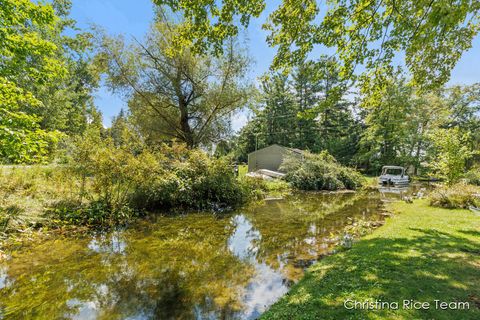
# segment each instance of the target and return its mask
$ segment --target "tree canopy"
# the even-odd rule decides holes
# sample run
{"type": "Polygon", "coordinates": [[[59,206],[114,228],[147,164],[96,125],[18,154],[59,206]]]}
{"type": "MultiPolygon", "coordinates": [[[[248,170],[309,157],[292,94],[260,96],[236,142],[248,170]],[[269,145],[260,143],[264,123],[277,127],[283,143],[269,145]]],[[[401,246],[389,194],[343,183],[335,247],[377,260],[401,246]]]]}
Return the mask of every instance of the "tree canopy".
{"type": "Polygon", "coordinates": [[[319,60],[302,62],[294,68],[291,76],[276,72],[271,72],[261,79],[261,98],[254,109],[254,118],[241,130],[237,144],[238,157],[244,161],[247,153],[272,144],[276,144],[318,152],[322,150],[327,150],[342,162],[347,163],[351,161],[355,150],[355,136],[359,123],[353,116],[352,101],[347,100],[348,88],[346,83],[339,78],[337,66],[334,59],[323,56],[319,60]]]}
{"type": "Polygon", "coordinates": [[[399,164],[413,169],[415,173],[434,172],[432,164],[447,163],[449,151],[454,162],[455,149],[448,149],[439,142],[443,132],[469,152],[469,156],[456,163],[464,169],[472,168],[479,159],[480,133],[480,92],[478,84],[446,87],[450,72],[479,31],[479,2],[471,0],[438,1],[424,0],[337,0],[328,2],[284,0],[275,8],[268,8],[264,0],[242,1],[156,0],[155,17],[143,40],[109,35],[98,27],[81,31],[70,16],[71,0],[53,0],[46,3],[29,0],[4,0],[0,5],[0,162],[5,163],[39,163],[52,161],[56,145],[67,159],[71,147],[87,133],[99,140],[112,140],[112,147],[128,149],[133,156],[164,142],[181,141],[191,149],[199,147],[211,150],[217,156],[233,154],[237,161],[245,161],[248,152],[276,143],[313,152],[327,151],[341,163],[356,166],[374,174],[384,164],[399,164]],[[269,71],[259,77],[255,86],[248,77],[252,61],[238,34],[254,19],[258,19],[267,9],[270,13],[263,26],[268,34],[265,41],[278,50],[269,71]],[[94,93],[101,83],[125,97],[126,107],[113,119],[111,128],[103,128],[101,114],[94,105],[94,93]],[[232,128],[232,116],[245,107],[249,107],[251,119],[236,136],[232,128]]]}
{"type": "MultiPolygon", "coordinates": [[[[328,1],[323,6],[312,0],[283,0],[280,4],[270,15],[263,28],[269,32],[267,40],[270,45],[277,48],[277,54],[273,62],[273,68],[288,68],[305,59],[316,46],[336,50],[342,68],[341,77],[351,79],[358,64],[366,68],[364,80],[375,80],[383,74],[394,74],[393,66],[397,55],[403,54],[405,62],[412,76],[412,83],[423,88],[435,88],[447,82],[451,71],[465,50],[471,47],[472,40],[478,33],[480,25],[480,3],[475,0],[418,0],[360,0],[350,1],[344,0],[328,1]]],[[[186,20],[176,38],[177,47],[192,47],[201,53],[213,48],[215,52],[221,51],[222,43],[232,36],[238,34],[240,27],[247,27],[251,18],[257,18],[265,9],[265,0],[242,1],[154,0],[159,5],[182,14],[186,20]]]]}
{"type": "Polygon", "coordinates": [[[8,0],[1,3],[0,18],[0,54],[1,58],[0,70],[0,157],[9,162],[41,162],[47,151],[47,147],[55,138],[55,133],[42,130],[39,124],[41,119],[35,115],[24,112],[25,108],[39,108],[42,102],[24,87],[28,83],[41,86],[62,76],[66,71],[64,66],[56,56],[57,46],[44,34],[43,30],[50,31],[55,28],[57,18],[52,7],[48,5],[36,4],[26,0],[8,0]]]}
{"type": "Polygon", "coordinates": [[[107,83],[112,90],[123,92],[128,100],[132,120],[150,143],[174,139],[184,142],[192,148],[205,143],[219,141],[230,129],[230,114],[245,106],[249,98],[250,86],[245,76],[250,61],[233,40],[227,45],[224,54],[218,57],[208,56],[198,56],[189,50],[172,54],[172,38],[177,34],[179,26],[159,15],[147,36],[145,43],[136,40],[128,46],[122,38],[113,38],[104,34],[100,41],[100,51],[96,61],[108,75],[107,83]]]}
{"type": "Polygon", "coordinates": [[[71,3],[67,0],[55,0],[50,4],[36,3],[26,0],[5,0],[0,5],[0,58],[0,131],[0,157],[4,162],[17,163],[33,163],[46,161],[62,133],[80,133],[85,129],[91,115],[97,112],[93,104],[92,92],[98,83],[94,73],[89,68],[89,57],[87,52],[89,45],[88,34],[80,32],[73,36],[65,36],[64,31],[68,28],[75,28],[75,22],[68,18],[71,3]]]}

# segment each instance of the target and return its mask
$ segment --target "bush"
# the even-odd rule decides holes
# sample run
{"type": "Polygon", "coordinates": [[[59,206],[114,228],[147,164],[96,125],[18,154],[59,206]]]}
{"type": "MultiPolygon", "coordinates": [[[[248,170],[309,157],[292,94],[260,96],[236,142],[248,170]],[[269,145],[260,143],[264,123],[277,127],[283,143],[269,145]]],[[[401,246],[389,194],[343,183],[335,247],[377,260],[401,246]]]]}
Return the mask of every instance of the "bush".
{"type": "Polygon", "coordinates": [[[81,203],[84,197],[91,201],[99,201],[103,202],[106,208],[111,208],[115,211],[119,208],[126,206],[130,202],[132,195],[139,189],[159,175],[159,165],[154,155],[147,151],[143,152],[136,156],[127,149],[114,147],[112,139],[101,141],[87,137],[80,142],[75,150],[72,161],[72,167],[74,172],[78,174],[82,182],[79,197],[81,203]],[[88,193],[86,188],[87,180],[91,181],[91,188],[88,193]]]}
{"type": "Polygon", "coordinates": [[[346,189],[353,190],[355,190],[361,188],[366,182],[365,178],[357,171],[351,168],[345,167],[340,167],[339,170],[339,180],[342,181],[346,189]]]}
{"type": "Polygon", "coordinates": [[[174,200],[173,206],[203,210],[222,210],[236,207],[244,203],[248,198],[248,186],[238,182],[227,159],[223,158],[218,159],[210,158],[203,152],[196,150],[188,152],[186,160],[179,165],[175,170],[181,183],[181,187],[174,200]]]}
{"type": "Polygon", "coordinates": [[[473,185],[480,186],[480,168],[477,168],[469,170],[465,176],[465,177],[468,183],[473,185]]]}
{"type": "Polygon", "coordinates": [[[142,209],[153,210],[174,208],[185,210],[191,209],[198,210],[222,210],[236,207],[247,201],[251,191],[249,186],[237,181],[231,168],[230,163],[226,158],[215,159],[210,157],[204,152],[197,150],[189,150],[177,144],[171,147],[164,145],[159,151],[153,154],[156,159],[157,170],[155,174],[150,174],[150,178],[145,180],[137,186],[131,202],[138,208],[143,204],[142,209]]]}
{"type": "Polygon", "coordinates": [[[74,224],[101,225],[122,223],[146,211],[189,210],[212,210],[217,211],[234,208],[246,202],[253,194],[251,185],[237,180],[228,160],[224,158],[216,159],[199,150],[189,150],[184,145],[176,144],[172,146],[164,145],[155,151],[145,149],[135,152],[127,148],[115,146],[111,140],[101,140],[87,137],[79,142],[72,158],[72,169],[82,183],[76,203],[72,205],[58,204],[52,211],[59,218],[74,224]]]}
{"type": "Polygon", "coordinates": [[[360,173],[350,168],[344,167],[337,162],[331,155],[324,151],[319,154],[304,153],[303,160],[297,156],[291,155],[287,156],[280,169],[286,172],[285,179],[294,187],[301,190],[331,190],[348,189],[355,190],[362,186],[364,179],[360,173]]]}
{"type": "Polygon", "coordinates": [[[446,183],[449,185],[453,185],[459,181],[465,169],[465,162],[475,154],[469,149],[468,144],[469,135],[463,133],[457,128],[450,128],[448,129],[438,129],[433,131],[430,137],[433,143],[433,148],[435,151],[435,156],[429,166],[440,176],[445,179],[446,183]]]}
{"type": "Polygon", "coordinates": [[[480,188],[473,186],[459,183],[450,187],[446,186],[435,189],[429,196],[430,205],[432,206],[452,209],[457,208],[462,208],[466,209],[472,206],[475,207],[480,207],[480,188]]]}

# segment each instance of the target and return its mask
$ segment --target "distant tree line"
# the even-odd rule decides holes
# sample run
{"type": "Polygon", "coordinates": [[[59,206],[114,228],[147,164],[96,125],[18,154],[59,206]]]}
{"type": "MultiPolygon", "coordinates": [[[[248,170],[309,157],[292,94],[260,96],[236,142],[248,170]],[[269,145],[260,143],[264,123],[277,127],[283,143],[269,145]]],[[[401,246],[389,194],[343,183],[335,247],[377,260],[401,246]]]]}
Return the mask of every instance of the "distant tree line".
{"type": "Polygon", "coordinates": [[[340,81],[334,68],[335,64],[333,59],[323,58],[317,61],[305,62],[294,68],[291,77],[275,72],[263,78],[259,104],[252,111],[253,116],[236,138],[231,151],[239,162],[246,161],[248,153],[272,144],[277,144],[311,151],[317,153],[325,149],[341,163],[357,167],[371,173],[378,173],[381,166],[389,164],[407,166],[416,174],[428,171],[442,149],[442,139],[452,139],[461,143],[467,166],[472,166],[478,158],[478,151],[480,147],[480,84],[461,86],[443,87],[433,91],[422,91],[408,83],[404,75],[400,73],[385,82],[383,90],[374,96],[366,95],[340,81]],[[311,71],[320,68],[329,71],[322,73],[311,71]]]}

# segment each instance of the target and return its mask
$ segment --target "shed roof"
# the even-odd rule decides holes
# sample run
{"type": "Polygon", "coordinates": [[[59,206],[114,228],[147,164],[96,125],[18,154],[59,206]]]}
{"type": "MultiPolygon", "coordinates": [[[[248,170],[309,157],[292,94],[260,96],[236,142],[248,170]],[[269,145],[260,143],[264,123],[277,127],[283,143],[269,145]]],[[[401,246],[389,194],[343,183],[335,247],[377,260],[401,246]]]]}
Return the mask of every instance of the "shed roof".
{"type": "Polygon", "coordinates": [[[257,152],[260,151],[274,147],[278,147],[298,154],[303,154],[304,152],[304,150],[299,149],[295,148],[291,148],[282,146],[277,144],[272,144],[272,145],[259,149],[248,154],[252,154],[257,152]]]}

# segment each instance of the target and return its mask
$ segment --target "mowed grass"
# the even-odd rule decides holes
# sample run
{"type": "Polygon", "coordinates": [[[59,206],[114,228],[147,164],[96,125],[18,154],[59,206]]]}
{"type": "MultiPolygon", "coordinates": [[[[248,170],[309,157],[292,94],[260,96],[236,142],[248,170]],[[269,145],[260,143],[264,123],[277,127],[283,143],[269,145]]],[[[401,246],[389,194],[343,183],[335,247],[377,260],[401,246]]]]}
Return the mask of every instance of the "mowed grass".
{"type": "Polygon", "coordinates": [[[264,319],[480,319],[480,216],[466,210],[450,210],[430,207],[426,200],[417,200],[413,204],[399,203],[390,204],[390,210],[396,213],[386,224],[358,242],[351,249],[326,258],[311,267],[304,278],[283,298],[275,304],[261,317],[264,319]],[[346,299],[363,302],[370,301],[398,302],[399,310],[382,309],[378,310],[348,310],[343,306],[346,299]],[[436,309],[435,300],[447,302],[469,302],[469,310],[436,309]],[[431,303],[428,310],[402,309],[402,301],[412,300],[431,303]]]}

